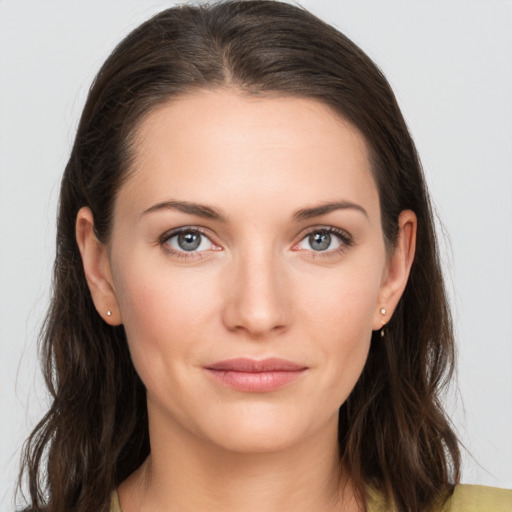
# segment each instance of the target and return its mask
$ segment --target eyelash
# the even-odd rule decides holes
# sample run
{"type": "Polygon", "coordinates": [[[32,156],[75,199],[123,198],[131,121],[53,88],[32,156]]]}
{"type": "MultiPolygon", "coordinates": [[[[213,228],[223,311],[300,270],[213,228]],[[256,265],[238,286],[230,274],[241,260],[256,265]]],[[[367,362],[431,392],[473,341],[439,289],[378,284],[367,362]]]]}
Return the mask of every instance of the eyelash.
{"type": "Polygon", "coordinates": [[[191,226],[186,226],[180,228],[174,229],[163,234],[159,239],[159,244],[166,251],[176,257],[184,259],[198,258],[202,258],[202,251],[192,251],[188,252],[184,250],[180,251],[174,249],[167,243],[173,238],[180,235],[182,233],[197,233],[209,240],[212,245],[217,246],[211,239],[211,237],[206,231],[199,227],[191,226]]]}
{"type": "Polygon", "coordinates": [[[311,228],[302,234],[300,240],[293,246],[296,246],[305,240],[306,238],[315,233],[323,233],[335,236],[340,242],[340,246],[335,249],[324,251],[316,251],[312,249],[308,250],[308,251],[313,258],[324,257],[332,257],[341,254],[354,245],[354,238],[345,230],[331,226],[316,226],[311,228]]]}
{"type": "MultiPolygon", "coordinates": [[[[336,236],[340,243],[340,247],[325,251],[316,251],[312,249],[308,250],[314,258],[338,255],[354,245],[354,240],[352,236],[344,230],[330,226],[315,226],[302,234],[299,241],[294,244],[295,247],[311,235],[315,233],[323,233],[336,236]]],[[[159,244],[169,253],[176,257],[184,259],[197,258],[202,258],[202,251],[192,251],[188,252],[184,250],[179,251],[171,248],[168,242],[173,238],[183,233],[197,233],[209,240],[212,245],[219,247],[211,240],[211,236],[206,231],[199,227],[191,226],[187,226],[174,229],[163,234],[159,239],[159,244]]],[[[296,249],[299,250],[307,250],[305,249],[296,249]]]]}

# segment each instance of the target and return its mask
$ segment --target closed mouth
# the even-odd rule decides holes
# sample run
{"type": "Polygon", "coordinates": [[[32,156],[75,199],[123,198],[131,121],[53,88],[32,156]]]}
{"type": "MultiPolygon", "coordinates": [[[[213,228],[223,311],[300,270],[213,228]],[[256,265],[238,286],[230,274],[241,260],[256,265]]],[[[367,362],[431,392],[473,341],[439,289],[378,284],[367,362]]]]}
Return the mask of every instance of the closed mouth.
{"type": "Polygon", "coordinates": [[[214,363],[205,367],[208,373],[216,380],[230,387],[243,392],[257,392],[261,393],[275,391],[293,382],[306,372],[307,366],[301,365],[284,359],[276,358],[270,358],[262,360],[256,360],[245,358],[237,358],[214,363]]]}

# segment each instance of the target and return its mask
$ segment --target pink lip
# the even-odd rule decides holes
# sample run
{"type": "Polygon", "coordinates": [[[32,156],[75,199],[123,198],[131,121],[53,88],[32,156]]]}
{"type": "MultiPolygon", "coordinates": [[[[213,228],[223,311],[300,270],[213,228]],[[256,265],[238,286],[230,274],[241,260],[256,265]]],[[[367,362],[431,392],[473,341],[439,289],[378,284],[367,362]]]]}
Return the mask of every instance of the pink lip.
{"type": "Polygon", "coordinates": [[[244,358],[238,358],[217,362],[204,368],[212,377],[226,385],[240,391],[249,392],[267,392],[274,391],[296,380],[307,370],[306,366],[300,365],[284,359],[272,358],[261,360],[255,360],[244,358]]]}

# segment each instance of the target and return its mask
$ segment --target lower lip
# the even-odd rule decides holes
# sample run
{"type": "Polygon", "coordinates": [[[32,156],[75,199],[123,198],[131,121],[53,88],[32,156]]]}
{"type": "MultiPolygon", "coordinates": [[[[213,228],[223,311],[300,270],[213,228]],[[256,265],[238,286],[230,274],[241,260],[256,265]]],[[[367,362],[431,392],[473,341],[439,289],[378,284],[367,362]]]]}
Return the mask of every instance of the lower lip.
{"type": "Polygon", "coordinates": [[[207,369],[208,373],[214,378],[227,386],[243,392],[261,393],[274,391],[284,387],[300,378],[305,373],[306,369],[290,371],[245,372],[229,370],[221,370],[207,369]]]}

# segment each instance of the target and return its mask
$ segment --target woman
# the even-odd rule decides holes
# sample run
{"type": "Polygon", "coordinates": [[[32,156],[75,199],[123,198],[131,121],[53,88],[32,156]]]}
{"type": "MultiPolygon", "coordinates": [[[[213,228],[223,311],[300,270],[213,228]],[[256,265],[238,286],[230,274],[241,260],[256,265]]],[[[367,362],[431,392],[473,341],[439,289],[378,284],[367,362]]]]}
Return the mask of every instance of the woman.
{"type": "Polygon", "coordinates": [[[407,510],[462,509],[474,494],[497,510],[511,501],[509,493],[459,487],[458,444],[437,397],[453,366],[453,336],[438,259],[431,210],[415,148],[387,82],[367,56],[341,34],[301,9],[278,2],[246,2],[169,9],[141,26],[120,44],[99,72],[88,99],[62,183],[54,296],[44,332],[47,383],[55,401],[32,435],[26,451],[25,469],[30,477],[31,510],[253,510],[407,510]]]}

